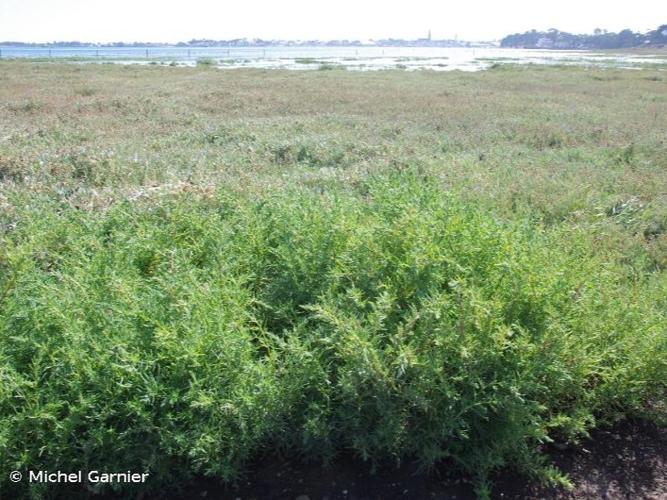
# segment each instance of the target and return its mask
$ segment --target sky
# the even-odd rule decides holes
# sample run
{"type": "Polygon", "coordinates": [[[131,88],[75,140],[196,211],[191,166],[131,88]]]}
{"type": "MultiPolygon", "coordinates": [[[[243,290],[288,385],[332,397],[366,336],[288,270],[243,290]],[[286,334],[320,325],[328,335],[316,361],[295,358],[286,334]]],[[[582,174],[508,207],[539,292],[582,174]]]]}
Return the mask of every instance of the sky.
{"type": "Polygon", "coordinates": [[[533,0],[438,0],[383,1],[375,0],[238,0],[233,2],[217,0],[0,0],[0,41],[40,42],[74,40],[86,42],[176,42],[199,38],[221,39],[248,38],[309,40],[402,38],[411,39],[426,37],[430,28],[434,39],[451,38],[474,41],[499,39],[508,34],[534,29],[543,30],[554,28],[575,33],[589,33],[598,28],[616,31],[627,28],[637,31],[647,31],[667,22],[667,0],[604,1],[600,0],[560,0],[548,2],[533,0]]]}

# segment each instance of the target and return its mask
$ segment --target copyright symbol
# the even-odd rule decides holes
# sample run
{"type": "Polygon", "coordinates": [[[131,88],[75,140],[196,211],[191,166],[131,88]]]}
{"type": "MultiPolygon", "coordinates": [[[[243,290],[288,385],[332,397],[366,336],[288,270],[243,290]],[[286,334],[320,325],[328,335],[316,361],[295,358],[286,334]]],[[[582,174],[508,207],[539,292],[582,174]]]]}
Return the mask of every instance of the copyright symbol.
{"type": "Polygon", "coordinates": [[[20,482],[22,478],[22,476],[21,472],[17,471],[14,471],[9,474],[9,477],[12,482],[20,482]]]}

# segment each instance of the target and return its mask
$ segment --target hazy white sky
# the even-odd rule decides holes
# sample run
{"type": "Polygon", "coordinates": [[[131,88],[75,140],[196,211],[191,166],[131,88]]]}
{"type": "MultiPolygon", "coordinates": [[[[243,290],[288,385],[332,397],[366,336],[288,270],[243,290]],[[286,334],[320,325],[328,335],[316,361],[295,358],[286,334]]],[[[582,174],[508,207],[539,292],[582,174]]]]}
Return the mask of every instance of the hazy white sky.
{"type": "Polygon", "coordinates": [[[421,38],[431,29],[434,38],[458,38],[470,40],[487,40],[500,38],[506,34],[528,30],[554,28],[574,32],[590,32],[597,27],[615,31],[626,28],[645,32],[667,22],[667,0],[602,1],[568,0],[543,1],[533,0],[458,0],[454,1],[406,0],[402,1],[356,0],[240,0],[236,1],[206,0],[0,0],[0,40],[33,41],[77,40],[90,42],[137,41],[177,42],[197,38],[228,39],[232,38],[299,39],[318,39],[421,38]]]}

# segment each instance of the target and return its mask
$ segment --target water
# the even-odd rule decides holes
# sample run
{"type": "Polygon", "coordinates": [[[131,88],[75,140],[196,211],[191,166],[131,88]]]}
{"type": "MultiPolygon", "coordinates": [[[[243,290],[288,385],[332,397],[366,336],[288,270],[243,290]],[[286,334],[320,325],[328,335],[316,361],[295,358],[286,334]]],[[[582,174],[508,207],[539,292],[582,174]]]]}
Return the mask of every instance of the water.
{"type": "Polygon", "coordinates": [[[340,66],[350,69],[367,70],[399,68],[409,70],[426,69],[440,71],[453,70],[474,71],[487,68],[495,63],[536,64],[562,64],[636,68],[667,63],[667,57],[660,56],[654,57],[631,54],[607,54],[584,51],[563,51],[487,48],[385,47],[331,47],[315,46],[225,47],[153,47],[47,48],[5,47],[0,47],[1,58],[56,59],[73,59],[85,62],[113,62],[125,64],[146,64],[153,63],[185,65],[194,65],[200,59],[208,59],[221,68],[251,67],[256,68],[315,69],[323,65],[340,66]]]}

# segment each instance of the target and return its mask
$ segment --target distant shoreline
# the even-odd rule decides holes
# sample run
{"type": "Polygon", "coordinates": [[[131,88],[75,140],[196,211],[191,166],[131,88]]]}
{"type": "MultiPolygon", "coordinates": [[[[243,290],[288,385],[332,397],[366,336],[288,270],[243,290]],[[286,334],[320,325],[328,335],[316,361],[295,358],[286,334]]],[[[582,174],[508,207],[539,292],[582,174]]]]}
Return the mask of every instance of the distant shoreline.
{"type": "Polygon", "coordinates": [[[269,41],[237,40],[182,42],[174,44],[149,42],[143,43],[124,43],[120,42],[108,43],[91,43],[69,42],[34,43],[6,41],[0,42],[0,48],[4,47],[46,49],[50,48],[57,49],[104,49],[161,48],[237,48],[304,47],[341,48],[394,47],[447,48],[470,48],[497,47],[499,42],[493,41],[427,40],[429,39],[415,40],[391,39],[368,42],[342,40],[338,41],[285,41],[279,40],[269,41]]]}

